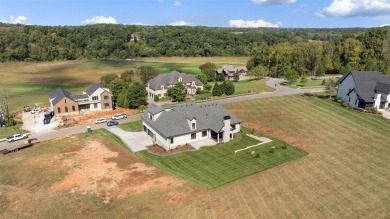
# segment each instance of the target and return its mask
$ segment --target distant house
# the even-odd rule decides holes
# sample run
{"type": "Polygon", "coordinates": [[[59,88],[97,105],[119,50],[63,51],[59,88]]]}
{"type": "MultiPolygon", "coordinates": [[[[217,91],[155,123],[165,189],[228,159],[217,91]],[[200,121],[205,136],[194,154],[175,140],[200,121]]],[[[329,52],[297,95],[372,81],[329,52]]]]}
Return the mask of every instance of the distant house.
{"type": "Polygon", "coordinates": [[[361,108],[374,107],[379,110],[388,109],[390,101],[390,76],[383,75],[377,71],[361,71],[359,72],[351,72],[345,75],[341,78],[339,82],[337,96],[354,108],[361,108]]]}
{"type": "Polygon", "coordinates": [[[216,76],[223,74],[226,80],[234,80],[234,74],[237,73],[240,75],[238,76],[246,76],[248,72],[247,68],[245,66],[239,67],[235,67],[231,65],[223,65],[221,68],[216,70],[216,76]]]}
{"type": "Polygon", "coordinates": [[[108,88],[104,88],[101,84],[94,84],[87,90],[81,95],[74,95],[60,88],[50,94],[49,99],[51,105],[51,109],[57,114],[61,114],[68,113],[78,112],[83,109],[86,110],[96,111],[101,110],[112,110],[112,95],[108,88]]]}
{"type": "Polygon", "coordinates": [[[170,73],[163,73],[148,81],[146,88],[149,97],[152,98],[155,96],[163,97],[168,95],[167,90],[168,92],[168,89],[176,85],[177,83],[182,82],[185,87],[187,95],[192,95],[196,94],[197,90],[203,90],[203,83],[201,82],[196,78],[192,75],[178,72],[174,71],[170,73]]]}
{"type": "Polygon", "coordinates": [[[177,106],[173,108],[165,109],[158,106],[151,106],[141,115],[143,122],[143,129],[153,140],[157,144],[163,147],[167,150],[173,149],[181,145],[207,139],[213,139],[218,142],[227,142],[233,139],[233,134],[240,132],[240,121],[226,110],[220,104],[200,104],[189,103],[177,106]]]}

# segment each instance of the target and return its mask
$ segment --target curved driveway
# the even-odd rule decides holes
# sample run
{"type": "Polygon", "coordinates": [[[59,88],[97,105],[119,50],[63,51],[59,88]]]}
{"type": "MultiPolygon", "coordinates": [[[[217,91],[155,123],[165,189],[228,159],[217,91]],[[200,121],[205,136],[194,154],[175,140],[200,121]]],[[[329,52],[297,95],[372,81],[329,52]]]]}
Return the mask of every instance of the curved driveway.
{"type": "MultiPolygon", "coordinates": [[[[278,84],[276,87],[276,91],[272,92],[262,93],[249,95],[239,96],[217,100],[207,101],[212,103],[225,104],[250,100],[257,99],[272,97],[289,95],[298,94],[308,92],[319,92],[323,91],[323,88],[303,89],[294,89],[279,85],[280,82],[284,82],[284,79],[274,78],[270,78],[266,83],[269,87],[275,88],[275,84],[278,84]]],[[[28,137],[36,138],[40,141],[50,140],[51,139],[62,136],[85,132],[87,125],[79,126],[61,129],[46,133],[37,134],[33,134],[28,137]]],[[[19,141],[11,143],[6,142],[0,143],[0,150],[4,149],[8,149],[19,145],[23,145],[23,141],[19,141]]],[[[141,120],[140,114],[136,115],[129,116],[126,119],[118,120],[119,123],[126,123],[141,120]]],[[[106,123],[102,124],[89,124],[92,130],[106,127],[106,123]]]]}

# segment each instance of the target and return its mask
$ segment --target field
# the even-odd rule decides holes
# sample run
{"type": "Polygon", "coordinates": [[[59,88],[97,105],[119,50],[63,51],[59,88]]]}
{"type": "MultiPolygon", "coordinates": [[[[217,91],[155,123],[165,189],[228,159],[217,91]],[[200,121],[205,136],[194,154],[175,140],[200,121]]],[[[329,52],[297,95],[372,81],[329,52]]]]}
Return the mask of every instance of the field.
{"type": "Polygon", "coordinates": [[[323,99],[296,95],[241,102],[224,106],[244,122],[245,126],[279,139],[307,152],[307,156],[262,171],[212,190],[207,190],[196,184],[174,176],[147,163],[127,150],[115,141],[100,136],[110,136],[107,132],[95,130],[93,136],[79,135],[42,143],[16,153],[0,157],[0,218],[28,217],[33,218],[105,218],[109,217],[166,218],[357,218],[388,218],[390,214],[390,157],[389,136],[390,121],[378,116],[360,113],[323,99]],[[112,200],[105,204],[107,199],[112,200]]]}
{"type": "Polygon", "coordinates": [[[304,88],[312,88],[321,87],[325,87],[325,85],[322,85],[323,80],[314,80],[308,79],[308,82],[304,84],[303,84],[298,81],[294,83],[288,85],[287,82],[284,82],[283,85],[287,85],[288,87],[295,88],[301,87],[304,88]]]}
{"type": "Polygon", "coordinates": [[[244,57],[223,57],[201,58],[187,58],[174,57],[170,58],[145,58],[133,60],[119,60],[113,59],[82,61],[84,60],[70,61],[44,62],[32,63],[25,62],[15,63],[0,63],[0,78],[2,78],[0,85],[9,87],[11,96],[10,105],[10,111],[14,112],[22,110],[24,105],[33,106],[37,104],[41,106],[49,106],[48,95],[59,87],[61,87],[75,94],[80,93],[86,89],[92,84],[99,82],[101,77],[108,73],[115,73],[119,75],[126,70],[135,70],[141,66],[152,66],[157,69],[162,73],[177,70],[187,73],[194,74],[200,73],[199,66],[206,62],[213,62],[219,67],[225,64],[230,64],[245,65],[248,58],[244,57]]]}

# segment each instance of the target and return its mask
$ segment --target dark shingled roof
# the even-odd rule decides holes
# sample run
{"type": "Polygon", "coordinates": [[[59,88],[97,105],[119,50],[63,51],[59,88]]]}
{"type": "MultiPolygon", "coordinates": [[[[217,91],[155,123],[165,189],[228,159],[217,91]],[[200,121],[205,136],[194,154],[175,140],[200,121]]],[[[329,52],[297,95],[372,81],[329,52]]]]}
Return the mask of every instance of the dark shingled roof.
{"type": "Polygon", "coordinates": [[[71,98],[75,100],[86,99],[88,99],[90,97],[86,94],[82,94],[84,95],[72,95],[71,98]]]}
{"type": "Polygon", "coordinates": [[[201,82],[196,78],[192,75],[178,72],[176,71],[172,71],[174,72],[160,74],[154,78],[148,81],[149,87],[150,89],[157,90],[161,90],[161,86],[164,86],[164,89],[168,89],[169,84],[170,85],[175,85],[179,82],[178,80],[181,76],[183,84],[190,83],[194,81],[197,86],[203,86],[203,83],[201,82]]]}
{"type": "Polygon", "coordinates": [[[93,94],[97,89],[102,88],[104,87],[99,83],[97,84],[95,84],[90,87],[86,92],[89,96],[93,94]]]}
{"type": "Polygon", "coordinates": [[[231,116],[231,124],[236,124],[241,123],[235,116],[231,114],[219,104],[210,104],[212,103],[200,104],[188,103],[186,104],[177,106],[171,109],[163,109],[160,107],[154,107],[150,108],[141,115],[144,121],[162,134],[163,136],[168,137],[178,136],[196,131],[200,131],[210,129],[215,132],[220,132],[224,125],[224,116],[231,116]],[[156,121],[152,121],[148,116],[148,112],[153,113],[160,110],[161,114],[156,121]],[[192,120],[194,117],[196,120],[196,130],[191,130],[189,124],[187,120],[192,120]]]}
{"type": "Polygon", "coordinates": [[[58,89],[54,91],[54,92],[50,94],[50,97],[49,95],[51,101],[53,105],[57,104],[59,101],[65,97],[72,99],[70,93],[66,91],[61,89],[62,88],[58,88],[58,89]]]}
{"type": "Polygon", "coordinates": [[[377,82],[375,87],[375,91],[379,91],[380,92],[389,94],[390,92],[390,83],[377,82]]]}
{"type": "MultiPolygon", "coordinates": [[[[375,94],[376,87],[378,83],[385,84],[390,84],[390,76],[384,75],[377,71],[361,71],[357,72],[351,72],[347,74],[346,74],[340,79],[340,83],[349,75],[351,74],[354,81],[355,81],[356,87],[356,92],[358,96],[366,102],[373,102],[374,100],[373,101],[375,94]]],[[[385,89],[386,91],[386,85],[379,85],[381,90],[385,89]]]]}

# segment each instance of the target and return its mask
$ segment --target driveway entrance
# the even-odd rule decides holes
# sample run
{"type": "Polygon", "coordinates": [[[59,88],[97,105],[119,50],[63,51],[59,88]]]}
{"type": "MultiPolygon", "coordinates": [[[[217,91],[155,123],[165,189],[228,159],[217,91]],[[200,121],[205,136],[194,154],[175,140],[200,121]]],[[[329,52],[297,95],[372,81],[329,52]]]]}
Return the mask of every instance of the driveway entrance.
{"type": "Polygon", "coordinates": [[[144,150],[148,149],[145,147],[153,144],[152,137],[148,136],[146,132],[140,131],[142,132],[129,132],[114,126],[112,127],[105,128],[109,131],[116,135],[128,146],[131,151],[136,152],[144,150]]]}

